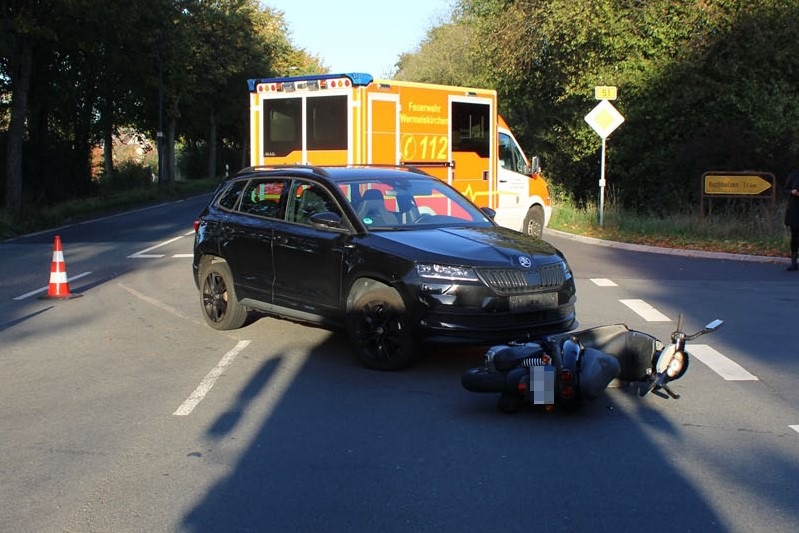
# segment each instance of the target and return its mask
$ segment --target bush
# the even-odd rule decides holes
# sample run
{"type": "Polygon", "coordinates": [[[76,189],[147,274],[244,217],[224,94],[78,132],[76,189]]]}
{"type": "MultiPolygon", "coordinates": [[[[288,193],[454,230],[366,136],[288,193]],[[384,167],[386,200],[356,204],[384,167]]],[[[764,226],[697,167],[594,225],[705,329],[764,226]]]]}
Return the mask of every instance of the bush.
{"type": "Polygon", "coordinates": [[[149,188],[154,181],[154,176],[152,170],[149,166],[143,165],[130,161],[125,161],[118,166],[112,173],[102,175],[100,179],[100,186],[102,195],[107,195],[126,191],[149,188]]]}

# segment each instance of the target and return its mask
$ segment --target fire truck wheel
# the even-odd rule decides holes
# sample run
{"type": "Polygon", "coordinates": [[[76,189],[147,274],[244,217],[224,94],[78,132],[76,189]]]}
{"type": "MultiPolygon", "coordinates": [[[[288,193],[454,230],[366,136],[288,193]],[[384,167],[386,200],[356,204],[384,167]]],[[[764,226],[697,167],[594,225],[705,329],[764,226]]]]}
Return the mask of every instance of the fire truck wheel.
{"type": "Polygon", "coordinates": [[[229,330],[241,328],[247,318],[247,309],[239,303],[234,289],[231,272],[226,262],[219,260],[213,260],[209,258],[202,261],[199,271],[201,303],[205,320],[208,325],[217,330],[229,330]]]}
{"type": "Polygon", "coordinates": [[[383,286],[369,291],[358,297],[347,316],[347,330],[359,360],[370,369],[389,371],[398,370],[411,366],[419,359],[419,351],[405,314],[405,307],[401,297],[395,290],[383,286]]]}
{"type": "Polygon", "coordinates": [[[524,220],[523,227],[525,233],[536,238],[541,238],[543,234],[544,222],[544,212],[542,206],[536,205],[531,207],[524,220]]]}

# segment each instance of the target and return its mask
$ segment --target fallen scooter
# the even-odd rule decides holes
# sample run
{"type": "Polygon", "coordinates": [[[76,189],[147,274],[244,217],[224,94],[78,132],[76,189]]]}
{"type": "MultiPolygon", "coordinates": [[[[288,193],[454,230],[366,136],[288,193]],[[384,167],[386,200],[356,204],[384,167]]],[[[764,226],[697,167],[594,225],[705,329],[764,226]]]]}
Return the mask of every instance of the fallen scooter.
{"type": "Polygon", "coordinates": [[[686,348],[686,342],[716,330],[723,324],[722,320],[715,320],[690,336],[681,331],[682,319],[680,315],[676,329],[671,335],[671,343],[665,346],[656,338],[648,334],[630,329],[624,324],[606,325],[575,332],[547,336],[531,341],[510,343],[491,347],[486,353],[484,365],[466,371],[462,376],[462,384],[468,391],[484,393],[500,393],[498,408],[505,412],[517,412],[524,404],[541,405],[550,410],[555,404],[574,405],[586,400],[594,400],[615,381],[618,386],[637,384],[639,393],[642,397],[653,391],[663,391],[674,399],[681,397],[671,389],[670,383],[682,377],[688,369],[690,355],[686,348]]]}

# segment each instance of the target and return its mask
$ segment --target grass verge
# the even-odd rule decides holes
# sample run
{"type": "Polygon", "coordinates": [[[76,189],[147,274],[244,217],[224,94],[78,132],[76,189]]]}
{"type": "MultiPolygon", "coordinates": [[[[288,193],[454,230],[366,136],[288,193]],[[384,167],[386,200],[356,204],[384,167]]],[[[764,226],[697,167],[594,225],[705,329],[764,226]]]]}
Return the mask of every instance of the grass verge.
{"type": "Polygon", "coordinates": [[[603,224],[599,225],[599,210],[595,205],[579,208],[567,201],[558,201],[557,205],[553,205],[553,215],[548,227],[569,233],[622,242],[674,248],[774,257],[784,257],[788,255],[788,244],[789,234],[782,222],[782,211],[764,205],[724,209],[701,217],[694,214],[677,214],[667,217],[652,217],[611,207],[604,209],[603,224]]]}

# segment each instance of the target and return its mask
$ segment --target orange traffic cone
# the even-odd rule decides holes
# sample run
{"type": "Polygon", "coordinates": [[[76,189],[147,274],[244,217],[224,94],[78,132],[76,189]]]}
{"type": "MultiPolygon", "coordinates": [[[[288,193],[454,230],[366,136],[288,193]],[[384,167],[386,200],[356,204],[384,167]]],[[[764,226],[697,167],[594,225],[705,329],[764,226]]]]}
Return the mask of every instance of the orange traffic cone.
{"type": "Polygon", "coordinates": [[[60,236],[56,235],[55,238],[54,247],[51,265],[51,270],[48,291],[48,295],[44,298],[56,298],[60,299],[73,298],[81,295],[72,295],[69,290],[68,281],[62,246],[60,236]]]}

